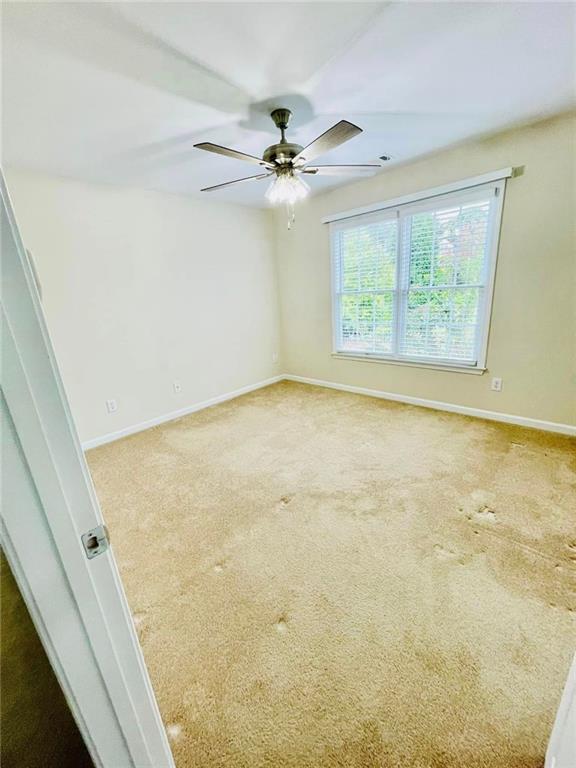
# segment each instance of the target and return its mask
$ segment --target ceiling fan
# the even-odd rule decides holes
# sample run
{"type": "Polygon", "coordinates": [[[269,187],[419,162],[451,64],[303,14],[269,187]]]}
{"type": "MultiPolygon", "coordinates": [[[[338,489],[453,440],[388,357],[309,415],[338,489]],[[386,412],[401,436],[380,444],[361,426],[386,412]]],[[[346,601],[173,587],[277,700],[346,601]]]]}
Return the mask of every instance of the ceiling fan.
{"type": "Polygon", "coordinates": [[[249,162],[261,166],[264,171],[259,174],[208,187],[200,190],[204,192],[214,191],[236,184],[274,177],[266,193],[266,197],[273,204],[285,203],[289,209],[289,216],[292,222],[294,217],[293,207],[296,202],[306,197],[311,189],[302,178],[303,175],[360,175],[373,173],[382,166],[375,164],[347,165],[308,165],[317,157],[339,146],[362,132],[361,128],[345,120],[341,120],[305,147],[287,141],[285,135],[292,112],[285,108],[273,109],[270,116],[281,134],[280,142],[266,148],[261,158],[232,149],[208,142],[194,144],[196,148],[249,162]]]}

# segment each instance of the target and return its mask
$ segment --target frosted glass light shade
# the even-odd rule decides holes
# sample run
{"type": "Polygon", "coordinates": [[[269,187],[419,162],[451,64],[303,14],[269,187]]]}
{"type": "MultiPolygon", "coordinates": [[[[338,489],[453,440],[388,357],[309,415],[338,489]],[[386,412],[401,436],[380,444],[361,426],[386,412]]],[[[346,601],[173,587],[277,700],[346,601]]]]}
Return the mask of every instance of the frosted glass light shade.
{"type": "Polygon", "coordinates": [[[309,194],[310,188],[301,178],[291,172],[289,173],[280,173],[271,183],[266,193],[266,197],[273,205],[282,204],[286,204],[290,206],[303,199],[309,194]]]}

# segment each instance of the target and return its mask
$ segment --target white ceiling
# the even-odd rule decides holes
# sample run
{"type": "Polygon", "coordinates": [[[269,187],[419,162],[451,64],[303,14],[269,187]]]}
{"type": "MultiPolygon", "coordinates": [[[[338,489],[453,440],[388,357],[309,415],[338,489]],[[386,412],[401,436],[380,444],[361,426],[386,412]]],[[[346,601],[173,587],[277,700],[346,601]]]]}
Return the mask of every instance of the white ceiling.
{"type": "MultiPolygon", "coordinates": [[[[305,145],[342,117],[364,127],[363,134],[323,157],[320,162],[373,162],[384,153],[394,158],[386,167],[472,137],[575,106],[575,5],[571,3],[446,2],[416,3],[227,3],[149,2],[91,3],[19,3],[3,4],[3,161],[8,165],[82,179],[199,196],[199,188],[253,174],[254,166],[193,149],[194,142],[211,141],[258,155],[279,136],[267,114],[273,106],[290,106],[295,112],[289,138],[305,145]]],[[[211,193],[209,199],[263,206],[267,180],[211,193]]],[[[334,177],[310,180],[315,190],[351,181],[334,177]]]]}

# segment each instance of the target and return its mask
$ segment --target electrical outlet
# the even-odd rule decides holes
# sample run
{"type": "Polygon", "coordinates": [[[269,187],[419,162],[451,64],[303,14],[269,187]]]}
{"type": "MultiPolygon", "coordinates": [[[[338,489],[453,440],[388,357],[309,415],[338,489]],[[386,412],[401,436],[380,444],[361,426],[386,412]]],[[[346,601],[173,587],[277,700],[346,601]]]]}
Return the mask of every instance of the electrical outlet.
{"type": "Polygon", "coordinates": [[[108,413],[110,414],[114,413],[118,410],[117,401],[114,399],[109,399],[107,400],[106,401],[106,408],[108,413]]]}
{"type": "Polygon", "coordinates": [[[500,392],[502,389],[502,378],[494,377],[491,381],[491,390],[496,392],[500,392]]]}
{"type": "Polygon", "coordinates": [[[173,382],[173,390],[175,394],[181,393],[182,389],[182,386],[180,381],[176,380],[174,381],[173,382]]]}
{"type": "Polygon", "coordinates": [[[272,361],[273,363],[277,363],[278,361],[278,354],[275,350],[272,354],[272,361]]]}

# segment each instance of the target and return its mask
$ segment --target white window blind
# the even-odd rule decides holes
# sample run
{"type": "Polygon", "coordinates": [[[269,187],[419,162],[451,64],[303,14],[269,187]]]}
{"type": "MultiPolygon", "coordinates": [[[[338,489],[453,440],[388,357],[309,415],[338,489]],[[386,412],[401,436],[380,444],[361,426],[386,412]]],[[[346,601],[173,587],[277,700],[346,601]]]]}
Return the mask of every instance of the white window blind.
{"type": "Polygon", "coordinates": [[[372,215],[361,217],[354,227],[341,227],[334,240],[336,257],[335,262],[336,291],[339,321],[339,348],[343,351],[355,351],[392,354],[394,347],[394,310],[397,270],[398,229],[396,217],[372,215]]]}
{"type": "Polygon", "coordinates": [[[339,354],[464,367],[481,367],[484,363],[488,318],[503,186],[503,181],[357,216],[331,223],[333,271],[334,330],[335,353],[339,354]]]}

